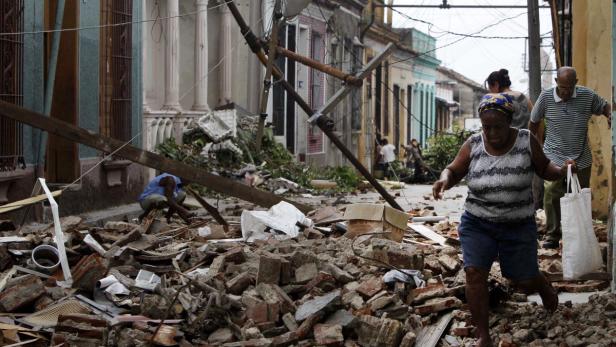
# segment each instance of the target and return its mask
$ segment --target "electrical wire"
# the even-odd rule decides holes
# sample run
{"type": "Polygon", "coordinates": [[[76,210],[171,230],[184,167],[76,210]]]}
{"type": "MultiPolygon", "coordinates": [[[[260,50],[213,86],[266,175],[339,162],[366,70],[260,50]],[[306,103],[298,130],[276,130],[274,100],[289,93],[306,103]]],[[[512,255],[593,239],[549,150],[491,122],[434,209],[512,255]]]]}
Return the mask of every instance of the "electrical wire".
{"type": "Polygon", "coordinates": [[[26,35],[37,34],[53,33],[58,32],[68,32],[103,28],[137,24],[152,22],[176,18],[180,18],[194,15],[201,12],[206,12],[224,6],[226,6],[226,2],[222,2],[222,3],[209,8],[204,10],[198,11],[189,12],[173,16],[161,17],[157,16],[156,18],[152,19],[146,19],[137,21],[133,21],[118,23],[106,24],[91,26],[68,28],[43,30],[33,31],[11,32],[6,32],[0,33],[0,37],[5,36],[26,35]]]}
{"type": "MultiPolygon", "coordinates": [[[[419,22],[428,25],[430,29],[430,27],[435,27],[442,31],[434,32],[442,35],[435,38],[439,38],[448,35],[459,36],[468,38],[487,39],[525,39],[529,36],[496,36],[484,35],[470,34],[455,32],[449,30],[443,29],[439,27],[433,23],[422,19],[412,17],[396,9],[392,10],[404,17],[408,20],[419,22]]],[[[506,18],[496,24],[499,24],[508,20],[516,18],[523,14],[527,14],[527,12],[524,12],[516,16],[507,18],[506,18]]],[[[542,34],[545,36],[552,32],[542,34]]]]}

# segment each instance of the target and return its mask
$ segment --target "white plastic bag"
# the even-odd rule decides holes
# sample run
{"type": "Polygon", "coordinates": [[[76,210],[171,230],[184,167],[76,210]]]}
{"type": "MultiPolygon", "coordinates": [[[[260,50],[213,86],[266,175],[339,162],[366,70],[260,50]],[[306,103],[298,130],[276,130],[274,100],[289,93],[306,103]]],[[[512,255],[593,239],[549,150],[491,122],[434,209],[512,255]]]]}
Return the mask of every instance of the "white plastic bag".
{"type": "Polygon", "coordinates": [[[243,211],[241,217],[241,222],[242,235],[245,241],[250,242],[257,240],[266,240],[270,238],[274,238],[278,240],[282,240],[297,237],[300,230],[298,223],[308,227],[312,227],[313,223],[311,219],[307,218],[301,211],[291,204],[282,200],[281,202],[273,206],[267,211],[243,211]]]}
{"type": "Polygon", "coordinates": [[[579,181],[576,174],[572,174],[571,169],[569,165],[567,175],[567,193],[560,199],[561,211],[561,224],[563,240],[562,261],[564,279],[576,279],[583,275],[594,271],[600,268],[602,264],[602,259],[598,242],[593,230],[591,210],[591,190],[588,188],[581,189],[579,181]]]}

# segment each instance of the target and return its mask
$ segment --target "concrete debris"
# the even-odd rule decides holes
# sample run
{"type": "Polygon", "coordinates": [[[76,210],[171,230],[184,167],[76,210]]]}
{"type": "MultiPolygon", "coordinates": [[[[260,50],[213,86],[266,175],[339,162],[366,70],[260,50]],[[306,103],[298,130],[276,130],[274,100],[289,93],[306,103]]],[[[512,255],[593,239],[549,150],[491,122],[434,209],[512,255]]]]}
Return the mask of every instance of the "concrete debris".
{"type": "MultiPolygon", "coordinates": [[[[331,206],[323,207],[308,215],[293,215],[294,220],[305,218],[316,226],[297,226],[295,222],[287,226],[304,230],[290,236],[270,228],[259,238],[247,242],[239,225],[242,211],[254,212],[251,207],[235,203],[220,212],[229,223],[226,229],[214,219],[197,218],[188,225],[176,220],[165,222],[162,217],[150,216],[141,224],[114,221],[97,226],[87,225],[79,218],[63,218],[67,255],[73,277],[73,288],[64,288],[57,284],[63,280],[61,268],[44,274],[29,261],[31,250],[40,245],[53,245],[54,229],[45,226],[35,230],[27,227],[1,231],[0,236],[9,242],[0,243],[0,306],[2,313],[0,344],[12,344],[25,341],[34,334],[52,345],[83,346],[294,346],[375,346],[410,347],[434,340],[444,346],[469,346],[475,343],[473,325],[464,294],[464,273],[459,246],[449,241],[457,239],[456,223],[438,218],[425,218],[420,233],[407,226],[407,217],[430,217],[431,210],[425,209],[402,215],[374,205],[348,210],[331,206]],[[221,230],[224,238],[213,239],[204,235],[204,230],[221,230]],[[386,235],[365,235],[375,227],[386,235]],[[372,212],[371,216],[359,216],[357,211],[372,212]],[[358,235],[346,235],[347,226],[358,235]],[[436,235],[448,241],[434,241],[436,235]]],[[[523,294],[512,292],[496,264],[490,276],[490,300],[498,304],[491,314],[491,330],[494,346],[608,346],[616,344],[616,294],[593,295],[586,304],[562,304],[552,317],[523,294]]],[[[554,284],[560,291],[581,292],[603,290],[609,283],[597,274],[591,281],[566,282],[561,278],[554,284]]],[[[542,268],[554,279],[562,272],[559,250],[543,250],[538,253],[542,268]]],[[[284,188],[292,189],[293,183],[276,180],[284,188]]]]}

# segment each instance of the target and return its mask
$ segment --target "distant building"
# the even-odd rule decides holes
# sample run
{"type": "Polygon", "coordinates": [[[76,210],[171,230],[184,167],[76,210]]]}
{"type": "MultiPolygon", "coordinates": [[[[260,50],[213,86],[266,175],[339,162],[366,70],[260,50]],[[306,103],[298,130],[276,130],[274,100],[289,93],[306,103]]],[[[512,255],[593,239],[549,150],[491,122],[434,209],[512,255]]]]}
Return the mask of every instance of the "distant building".
{"type": "Polygon", "coordinates": [[[478,107],[481,97],[489,92],[482,85],[476,82],[454,70],[441,66],[438,69],[440,76],[445,80],[456,82],[453,91],[453,99],[458,105],[457,109],[453,111],[453,124],[462,129],[466,128],[472,131],[478,121],[478,107]]]}
{"type": "MultiPolygon", "coordinates": [[[[39,1],[17,0],[0,3],[0,33],[15,33],[15,35],[0,37],[0,99],[43,114],[47,73],[52,65],[56,67],[50,117],[110,137],[140,145],[141,120],[141,25],[142,1],[66,1],[63,13],[62,29],[82,28],[78,30],[66,30],[61,33],[57,60],[50,59],[50,48],[55,35],[41,31],[53,29],[56,19],[56,1],[39,1]]],[[[113,157],[96,166],[108,154],[55,136],[47,136],[47,141],[42,143],[42,131],[0,117],[0,204],[29,197],[37,178],[44,177],[53,191],[63,187],[85,174],[79,183],[68,188],[58,200],[61,215],[77,213],[135,201],[143,186],[142,167],[113,157]]]]}

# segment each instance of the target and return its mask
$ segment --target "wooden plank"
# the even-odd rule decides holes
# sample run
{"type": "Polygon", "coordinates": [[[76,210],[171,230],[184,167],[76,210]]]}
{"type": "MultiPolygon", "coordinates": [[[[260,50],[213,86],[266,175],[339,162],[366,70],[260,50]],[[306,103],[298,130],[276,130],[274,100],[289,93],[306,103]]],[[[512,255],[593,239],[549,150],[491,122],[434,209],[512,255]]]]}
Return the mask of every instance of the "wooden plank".
{"type": "Polygon", "coordinates": [[[435,242],[443,246],[446,246],[447,240],[446,238],[436,233],[436,232],[422,224],[408,223],[408,227],[409,227],[414,231],[418,233],[424,237],[435,242]]]}
{"type": "MultiPolygon", "coordinates": [[[[13,202],[0,206],[0,214],[6,213],[15,210],[40,202],[47,200],[47,196],[45,194],[41,194],[36,196],[21,200],[13,202]]],[[[62,195],[62,190],[52,191],[52,196],[55,197],[62,195]]]]}
{"type": "Polygon", "coordinates": [[[435,347],[440,340],[442,335],[448,326],[451,321],[453,317],[453,313],[449,312],[441,317],[438,322],[434,324],[427,327],[422,328],[418,333],[416,341],[415,346],[430,347],[435,347]]]}
{"type": "Polygon", "coordinates": [[[203,169],[197,168],[127,144],[119,140],[103,136],[70,124],[6,102],[0,100],[0,115],[43,130],[71,141],[78,143],[109,153],[116,151],[117,156],[139,164],[178,176],[185,180],[194,182],[220,193],[231,196],[266,207],[270,207],[282,201],[286,201],[294,205],[304,213],[314,209],[310,206],[285,199],[271,193],[253,188],[236,181],[220,176],[212,174],[203,169]]]}
{"type": "Polygon", "coordinates": [[[207,210],[218,223],[224,227],[225,231],[228,231],[229,226],[226,220],[224,219],[216,208],[210,204],[204,199],[196,192],[189,188],[187,190],[199,203],[203,208],[207,210]]]}
{"type": "Polygon", "coordinates": [[[612,274],[608,272],[592,272],[582,276],[578,279],[572,280],[565,280],[562,273],[546,273],[545,275],[547,279],[551,282],[571,282],[591,280],[608,281],[612,280],[612,274]]]}

